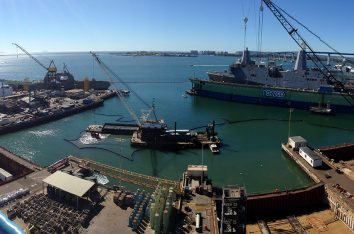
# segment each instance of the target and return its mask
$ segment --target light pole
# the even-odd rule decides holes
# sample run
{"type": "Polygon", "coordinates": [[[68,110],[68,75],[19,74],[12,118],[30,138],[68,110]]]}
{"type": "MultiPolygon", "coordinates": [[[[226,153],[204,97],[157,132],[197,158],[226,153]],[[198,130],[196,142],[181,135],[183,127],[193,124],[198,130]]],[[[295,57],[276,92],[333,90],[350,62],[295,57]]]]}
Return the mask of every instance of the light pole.
{"type": "Polygon", "coordinates": [[[288,138],[290,138],[291,123],[291,117],[292,113],[294,110],[294,108],[290,108],[289,111],[289,116],[288,131],[288,138]]]}
{"type": "Polygon", "coordinates": [[[203,148],[204,144],[202,142],[202,174],[201,183],[203,186],[204,174],[204,161],[203,152],[203,148]]]}

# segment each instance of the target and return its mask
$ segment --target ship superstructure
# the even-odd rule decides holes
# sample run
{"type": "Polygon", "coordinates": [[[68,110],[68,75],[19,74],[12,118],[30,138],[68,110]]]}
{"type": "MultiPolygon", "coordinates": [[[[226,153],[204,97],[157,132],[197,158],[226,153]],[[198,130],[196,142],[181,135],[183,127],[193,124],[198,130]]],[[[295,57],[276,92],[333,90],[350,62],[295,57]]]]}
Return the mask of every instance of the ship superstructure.
{"type": "Polygon", "coordinates": [[[285,70],[280,66],[270,63],[266,64],[259,62],[257,63],[251,60],[250,52],[245,47],[241,60],[230,65],[228,71],[224,72],[208,72],[209,80],[206,80],[194,78],[190,79],[192,83],[192,88],[188,93],[202,96],[231,101],[251,103],[265,105],[270,105],[297,108],[312,110],[316,107],[316,113],[327,113],[332,111],[339,112],[350,112],[354,113],[354,100],[352,84],[343,82],[343,79],[338,79],[323,62],[306,41],[282,14],[283,10],[269,0],[263,0],[263,2],[272,12],[289,34],[300,47],[295,64],[294,69],[289,70],[285,70]],[[307,60],[311,60],[315,67],[311,68],[307,67],[307,60]]]}

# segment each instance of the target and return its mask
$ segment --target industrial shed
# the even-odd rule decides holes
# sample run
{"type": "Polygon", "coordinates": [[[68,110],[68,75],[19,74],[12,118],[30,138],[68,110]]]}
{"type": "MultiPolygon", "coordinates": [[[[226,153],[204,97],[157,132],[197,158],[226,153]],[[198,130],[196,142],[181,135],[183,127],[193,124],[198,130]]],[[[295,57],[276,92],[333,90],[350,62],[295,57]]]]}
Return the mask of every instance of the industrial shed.
{"type": "Polygon", "coordinates": [[[307,140],[300,136],[292,136],[294,137],[289,137],[288,139],[288,143],[291,147],[293,150],[297,150],[301,147],[306,147],[307,145],[307,140]]]}
{"type": "Polygon", "coordinates": [[[322,161],[320,157],[313,152],[310,148],[306,147],[300,147],[299,150],[299,155],[306,160],[306,162],[310,164],[313,168],[317,167],[322,166],[322,161]]]}
{"type": "MultiPolygon", "coordinates": [[[[58,195],[61,200],[63,197],[68,199],[68,196],[65,196],[65,194],[71,194],[70,198],[71,200],[75,199],[76,201],[76,206],[78,209],[79,203],[79,199],[82,198],[87,197],[95,184],[94,182],[82,179],[68,174],[60,171],[57,171],[43,180],[43,191],[44,189],[44,184],[46,184],[54,188],[53,194],[58,195]]],[[[50,191],[47,188],[48,192],[50,191]]]]}

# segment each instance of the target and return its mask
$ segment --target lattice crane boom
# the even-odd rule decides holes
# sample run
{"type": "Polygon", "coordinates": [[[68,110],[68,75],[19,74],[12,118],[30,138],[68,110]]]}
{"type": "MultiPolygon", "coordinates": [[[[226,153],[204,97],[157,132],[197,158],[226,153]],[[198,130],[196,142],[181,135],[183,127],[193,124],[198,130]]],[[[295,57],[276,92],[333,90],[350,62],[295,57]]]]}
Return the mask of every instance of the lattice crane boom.
{"type": "Polygon", "coordinates": [[[141,125],[139,118],[138,118],[133,109],[130,105],[121,94],[116,86],[116,82],[113,81],[112,75],[115,76],[117,75],[113,73],[112,72],[107,66],[94,52],[90,52],[91,54],[95,59],[95,60],[101,69],[105,74],[109,80],[109,81],[113,87],[114,92],[116,93],[118,97],[122,102],[132,118],[136,121],[138,125],[141,125]]]}
{"type": "Polygon", "coordinates": [[[29,52],[19,45],[15,43],[11,43],[21,50],[36,62],[42,67],[48,71],[48,72],[52,73],[56,73],[57,71],[57,69],[55,65],[53,60],[51,60],[51,61],[48,67],[47,67],[36,58],[32,55],[29,52]]]}

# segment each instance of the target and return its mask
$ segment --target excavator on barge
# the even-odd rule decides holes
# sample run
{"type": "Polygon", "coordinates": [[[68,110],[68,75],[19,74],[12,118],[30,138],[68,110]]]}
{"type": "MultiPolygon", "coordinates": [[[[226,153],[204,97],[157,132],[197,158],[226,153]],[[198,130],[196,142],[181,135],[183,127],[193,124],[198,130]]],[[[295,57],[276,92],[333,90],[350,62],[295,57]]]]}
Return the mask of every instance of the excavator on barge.
{"type": "Polygon", "coordinates": [[[103,72],[107,77],[112,85],[111,87],[130,115],[136,124],[108,123],[101,125],[91,125],[85,130],[93,134],[99,134],[128,135],[132,135],[131,144],[134,147],[158,148],[169,149],[194,148],[199,147],[202,145],[208,145],[212,144],[219,145],[220,141],[215,130],[215,123],[209,124],[206,128],[204,132],[200,132],[191,130],[181,130],[177,129],[177,124],[174,125],[174,129],[168,129],[167,125],[164,120],[158,119],[155,110],[155,106],[154,101],[151,106],[142,98],[122,79],[111,69],[108,67],[96,53],[90,52],[103,72]],[[142,114],[140,118],[138,118],[132,107],[121,91],[117,86],[117,82],[124,86],[124,90],[128,91],[136,97],[144,106],[148,108],[147,112],[142,114]],[[113,81],[114,77],[118,82],[113,81]]]}

